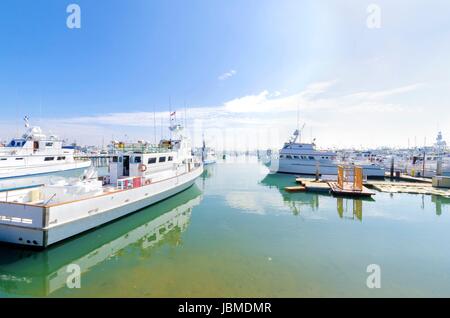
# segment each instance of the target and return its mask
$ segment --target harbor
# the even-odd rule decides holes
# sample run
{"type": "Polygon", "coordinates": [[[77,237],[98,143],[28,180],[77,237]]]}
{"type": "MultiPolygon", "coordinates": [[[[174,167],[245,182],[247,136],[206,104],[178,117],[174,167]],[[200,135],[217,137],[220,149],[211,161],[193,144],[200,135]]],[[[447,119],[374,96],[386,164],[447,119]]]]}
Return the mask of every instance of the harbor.
{"type": "Polygon", "coordinates": [[[202,139],[202,147],[193,147],[181,124],[175,119],[175,112],[170,114],[170,138],[154,143],[143,141],[112,141],[107,150],[83,152],[74,145],[66,147],[53,136],[50,143],[39,128],[24,122],[28,132],[3,149],[4,157],[9,152],[27,159],[20,171],[33,171],[36,153],[45,158],[57,158],[82,163],[87,169],[72,169],[55,160],[47,160],[45,176],[17,175],[11,179],[21,187],[5,188],[0,191],[0,297],[96,297],[100,285],[104,297],[230,297],[234,296],[259,297],[291,296],[300,297],[360,295],[370,297],[437,295],[450,295],[450,281],[437,277],[443,273],[419,257],[420,253],[432,253],[432,257],[441,257],[440,267],[450,266],[450,259],[439,253],[448,233],[445,229],[450,222],[450,178],[442,175],[445,170],[440,159],[434,176],[426,176],[400,170],[390,156],[358,158],[358,153],[317,150],[315,144],[303,143],[298,129],[279,151],[236,152],[219,153],[202,139]],[[376,261],[386,269],[388,290],[368,290],[364,284],[365,264],[376,261]],[[80,267],[84,289],[67,288],[68,268],[74,264],[80,267]],[[429,281],[416,280],[417,292],[402,287],[419,268],[426,275],[437,275],[429,281]],[[418,229],[426,226],[427,240],[440,239],[434,254],[418,229]],[[54,149],[39,150],[38,144],[56,144],[54,149]],[[123,280],[119,278],[130,270],[136,273],[123,280]],[[178,277],[171,285],[166,286],[168,277],[178,277]],[[304,281],[302,285],[288,283],[293,279],[304,281]],[[243,272],[248,278],[241,283],[243,272]],[[375,239],[383,232],[383,240],[375,239]]]}
{"type": "Polygon", "coordinates": [[[103,299],[96,309],[138,309],[138,305],[170,315],[190,313],[207,316],[262,313],[283,316],[282,311],[304,312],[305,307],[349,310],[353,305],[338,298],[450,298],[450,116],[449,2],[410,0],[408,4],[392,1],[369,2],[296,0],[220,1],[191,0],[83,1],[13,1],[6,1],[0,12],[2,48],[0,69],[0,300],[13,309],[52,308],[62,299],[62,312],[70,307],[70,301],[91,298],[103,299]],[[120,298],[146,298],[129,306],[120,304],[120,298]],[[333,299],[324,307],[309,298],[333,299]]]}
{"type": "Polygon", "coordinates": [[[292,175],[268,174],[266,168],[253,156],[231,156],[208,167],[192,188],[169,199],[149,207],[140,212],[41,251],[26,250],[5,246],[0,247],[0,295],[4,297],[30,296],[49,297],[199,297],[230,297],[234,296],[255,297],[332,297],[338,295],[342,297],[445,296],[450,294],[448,271],[450,260],[448,253],[444,253],[449,237],[448,227],[450,223],[450,199],[433,195],[377,192],[373,199],[337,197],[321,192],[288,193],[283,188],[295,182],[292,175]],[[375,290],[366,288],[366,266],[375,262],[384,267],[384,288],[375,290]],[[82,271],[82,289],[70,289],[65,284],[68,266],[73,263],[80,264],[82,271]]]}

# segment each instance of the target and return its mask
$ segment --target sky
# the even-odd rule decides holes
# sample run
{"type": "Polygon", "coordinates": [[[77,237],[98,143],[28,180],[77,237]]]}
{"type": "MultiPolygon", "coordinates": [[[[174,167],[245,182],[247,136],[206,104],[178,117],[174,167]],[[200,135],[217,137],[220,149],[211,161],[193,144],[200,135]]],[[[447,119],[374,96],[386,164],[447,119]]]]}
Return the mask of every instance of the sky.
{"type": "Polygon", "coordinates": [[[157,140],[168,137],[169,112],[174,110],[197,146],[203,137],[209,145],[218,149],[254,149],[279,148],[297,127],[302,127],[302,141],[308,142],[314,139],[319,148],[369,148],[385,146],[398,147],[432,145],[439,129],[450,141],[450,18],[450,1],[424,1],[304,0],[60,0],[2,0],[0,14],[0,141],[23,133],[23,116],[29,116],[31,123],[65,139],[83,144],[106,144],[113,140],[157,140]],[[69,28],[67,6],[77,4],[80,9],[80,28],[69,28]]]}

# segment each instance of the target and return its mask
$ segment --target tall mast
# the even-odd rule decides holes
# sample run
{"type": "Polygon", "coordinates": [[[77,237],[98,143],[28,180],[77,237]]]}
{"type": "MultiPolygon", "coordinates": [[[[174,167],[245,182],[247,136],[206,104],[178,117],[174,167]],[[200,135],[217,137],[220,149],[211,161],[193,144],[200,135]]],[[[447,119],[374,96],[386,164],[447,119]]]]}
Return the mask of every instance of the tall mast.
{"type": "Polygon", "coordinates": [[[156,145],[157,140],[156,133],[156,119],[155,106],[153,106],[153,116],[154,132],[154,142],[156,145]]]}

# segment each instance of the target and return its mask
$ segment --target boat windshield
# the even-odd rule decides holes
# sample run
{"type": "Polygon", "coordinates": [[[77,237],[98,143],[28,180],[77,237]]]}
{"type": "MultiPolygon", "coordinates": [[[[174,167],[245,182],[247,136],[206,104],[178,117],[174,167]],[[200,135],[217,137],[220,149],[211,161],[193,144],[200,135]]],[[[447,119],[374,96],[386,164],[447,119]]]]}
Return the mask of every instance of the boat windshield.
{"type": "Polygon", "coordinates": [[[25,145],[26,141],[22,139],[13,139],[8,145],[8,147],[23,147],[25,145]]]}

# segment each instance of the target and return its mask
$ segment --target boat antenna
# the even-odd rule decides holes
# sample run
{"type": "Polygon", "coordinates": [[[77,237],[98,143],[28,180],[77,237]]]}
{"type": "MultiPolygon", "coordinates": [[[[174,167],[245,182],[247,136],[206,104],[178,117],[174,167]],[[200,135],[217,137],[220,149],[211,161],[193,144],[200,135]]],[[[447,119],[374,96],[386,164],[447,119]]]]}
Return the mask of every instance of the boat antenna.
{"type": "MultiPolygon", "coordinates": [[[[173,126],[172,125],[172,118],[171,103],[171,96],[169,96],[169,127],[173,126]]],[[[172,132],[170,129],[170,140],[172,140],[172,132]]]]}
{"type": "Polygon", "coordinates": [[[156,117],[155,106],[153,106],[153,117],[154,133],[154,140],[155,146],[157,141],[156,132],[156,117]]]}
{"type": "Polygon", "coordinates": [[[187,114],[186,107],[186,101],[184,101],[184,128],[187,129],[187,125],[186,112],[187,114]]]}
{"type": "Polygon", "coordinates": [[[29,117],[27,116],[24,117],[25,127],[28,128],[30,127],[29,121],[29,117]]]}

